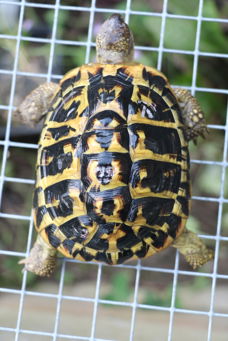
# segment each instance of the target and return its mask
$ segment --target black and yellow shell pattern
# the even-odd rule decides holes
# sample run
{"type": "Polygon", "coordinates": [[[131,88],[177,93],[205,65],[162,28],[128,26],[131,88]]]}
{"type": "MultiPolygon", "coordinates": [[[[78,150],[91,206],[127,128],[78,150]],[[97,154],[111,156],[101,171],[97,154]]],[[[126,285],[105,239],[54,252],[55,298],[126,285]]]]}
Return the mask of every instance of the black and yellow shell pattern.
{"type": "Polygon", "coordinates": [[[36,228],[44,239],[66,256],[88,261],[94,260],[112,264],[121,263],[130,259],[147,257],[167,247],[183,230],[188,214],[190,194],[189,185],[189,161],[187,143],[184,136],[183,125],[179,107],[165,77],[160,73],[152,68],[138,64],[132,65],[109,65],[93,64],[74,69],[65,76],[60,83],[60,88],[54,99],[50,109],[41,135],[38,154],[36,187],[34,197],[34,215],[36,228]]]}

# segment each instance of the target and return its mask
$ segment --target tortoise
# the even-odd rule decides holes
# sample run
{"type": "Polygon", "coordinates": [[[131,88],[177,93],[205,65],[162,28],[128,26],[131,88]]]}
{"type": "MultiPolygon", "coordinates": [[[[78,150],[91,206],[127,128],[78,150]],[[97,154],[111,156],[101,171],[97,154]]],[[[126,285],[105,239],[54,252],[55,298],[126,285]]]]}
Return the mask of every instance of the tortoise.
{"type": "Polygon", "coordinates": [[[213,251],[207,247],[197,235],[186,228],[186,222],[189,215],[191,194],[190,183],[188,142],[206,134],[207,129],[203,112],[196,98],[187,90],[180,88],[171,88],[167,79],[162,73],[151,67],[140,64],[133,61],[134,40],[130,29],[119,14],[114,14],[104,22],[96,39],[96,62],[78,67],[68,72],[58,84],[50,82],[42,85],[31,92],[17,109],[16,113],[24,123],[34,125],[45,115],[46,117],[39,142],[33,205],[34,222],[38,237],[28,257],[20,262],[27,270],[42,276],[49,276],[55,268],[57,251],[68,257],[86,261],[96,261],[114,265],[130,260],[148,257],[170,246],[177,248],[185,257],[188,263],[194,268],[202,265],[213,258],[213,251]]]}

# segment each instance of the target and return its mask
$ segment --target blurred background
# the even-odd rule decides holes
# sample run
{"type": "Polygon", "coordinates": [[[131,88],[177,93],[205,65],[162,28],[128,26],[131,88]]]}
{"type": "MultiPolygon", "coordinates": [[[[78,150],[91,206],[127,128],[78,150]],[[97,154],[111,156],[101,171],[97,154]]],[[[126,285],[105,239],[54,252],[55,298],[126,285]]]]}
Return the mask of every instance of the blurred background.
{"type": "MultiPolygon", "coordinates": [[[[181,256],[174,303],[172,299],[173,289],[173,271],[176,253],[172,248],[142,262],[137,303],[156,309],[137,309],[137,317],[135,325],[135,340],[167,340],[167,336],[170,316],[166,308],[173,304],[176,308],[209,312],[214,298],[214,311],[225,316],[214,317],[211,340],[220,341],[227,340],[228,330],[228,285],[228,167],[225,171],[225,183],[222,182],[222,175],[228,160],[228,155],[224,155],[228,84],[227,80],[228,60],[228,2],[224,0],[207,0],[203,1],[202,16],[208,19],[201,22],[200,36],[197,35],[199,0],[186,1],[180,0],[168,0],[163,44],[160,40],[163,4],[162,0],[121,1],[115,0],[97,0],[92,29],[92,47],[88,48],[88,37],[91,20],[90,0],[78,1],[62,0],[59,7],[54,49],[51,47],[55,10],[55,1],[45,1],[27,2],[24,12],[19,50],[15,91],[13,105],[18,105],[29,92],[38,85],[46,81],[46,73],[51,72],[52,80],[57,82],[67,71],[88,61],[95,62],[95,38],[101,24],[113,11],[123,11],[130,5],[129,25],[135,37],[135,59],[144,64],[155,67],[161,64],[161,70],[169,78],[171,85],[196,89],[195,94],[202,106],[209,126],[209,134],[205,140],[199,139],[197,145],[190,143],[192,188],[193,196],[191,215],[188,222],[188,228],[202,235],[215,236],[219,226],[221,235],[218,252],[218,262],[215,268],[211,262],[200,269],[201,275],[194,273],[181,256]],[[215,283],[212,276],[213,271],[218,273],[212,299],[211,291],[215,283]],[[199,37],[199,55],[194,54],[196,41],[199,37]],[[151,335],[151,317],[154,322],[154,339],[151,335]],[[197,76],[195,80],[193,69],[197,66],[197,76]],[[50,55],[53,51],[53,61],[50,68],[50,55]],[[206,200],[198,200],[200,196],[206,200]]],[[[22,281],[21,267],[17,264],[20,257],[3,252],[10,251],[18,254],[26,252],[29,228],[32,199],[34,174],[36,159],[36,148],[27,148],[27,144],[37,144],[41,126],[31,130],[15,123],[10,124],[10,141],[17,142],[8,146],[6,163],[2,165],[9,104],[16,50],[20,8],[15,1],[1,1],[0,6],[0,169],[5,179],[0,196],[0,235],[0,287],[17,291],[21,289],[22,281]],[[26,182],[16,182],[13,178],[30,179],[26,182]],[[11,218],[12,214],[23,217],[20,219],[11,218]],[[26,147],[20,147],[16,143],[23,143],[26,147]]],[[[80,303],[80,310],[77,301],[63,300],[59,330],[64,334],[70,333],[87,337],[90,332],[98,265],[67,262],[64,275],[64,295],[91,298],[92,301],[80,303]],[[76,327],[72,321],[79,320],[76,327]]],[[[99,295],[100,299],[119,302],[132,302],[134,294],[136,263],[132,263],[133,268],[103,266],[99,295]]],[[[132,314],[130,306],[116,306],[100,304],[97,317],[97,337],[119,340],[128,340],[132,314]],[[110,336],[109,331],[114,321],[121,326],[121,330],[112,331],[115,335],[110,336]],[[103,326],[104,320],[107,327],[103,326]]],[[[51,332],[55,321],[56,305],[56,298],[43,298],[29,295],[25,297],[21,328],[51,332]],[[42,309],[44,305],[49,307],[47,318],[42,309]],[[36,306],[37,313],[32,317],[31,313],[36,306]]],[[[189,340],[198,335],[198,340],[207,340],[208,315],[178,314],[174,315],[173,328],[173,340],[183,340],[180,331],[189,329],[189,336],[185,334],[185,339],[189,340]]],[[[0,293],[0,301],[4,308],[0,314],[0,326],[15,328],[17,322],[20,295],[0,293]]],[[[57,295],[62,261],[59,261],[58,268],[54,276],[45,280],[31,274],[27,275],[26,288],[31,292],[41,292],[57,295]]],[[[5,340],[14,340],[14,333],[2,331],[5,340]]],[[[211,247],[215,247],[215,239],[209,237],[206,241],[211,247]]],[[[50,336],[44,335],[36,340],[51,340],[50,336]]],[[[27,340],[26,335],[22,335],[19,340],[27,340]]]]}

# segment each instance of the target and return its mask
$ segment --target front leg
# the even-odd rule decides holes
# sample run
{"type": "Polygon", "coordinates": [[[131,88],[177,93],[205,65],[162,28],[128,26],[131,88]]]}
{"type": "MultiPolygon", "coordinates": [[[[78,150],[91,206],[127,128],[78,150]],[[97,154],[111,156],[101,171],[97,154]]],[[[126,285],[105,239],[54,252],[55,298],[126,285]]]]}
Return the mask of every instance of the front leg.
{"type": "Polygon", "coordinates": [[[173,90],[178,102],[182,112],[182,116],[184,123],[185,127],[186,137],[188,141],[192,140],[196,143],[196,138],[199,136],[205,137],[205,134],[208,132],[204,115],[199,103],[196,98],[191,95],[190,91],[180,88],[174,88],[173,90]]]}
{"type": "Polygon", "coordinates": [[[51,82],[42,84],[31,92],[26,97],[23,101],[14,112],[15,120],[23,124],[33,127],[38,123],[47,112],[51,104],[52,99],[59,88],[58,84],[51,82]]]}

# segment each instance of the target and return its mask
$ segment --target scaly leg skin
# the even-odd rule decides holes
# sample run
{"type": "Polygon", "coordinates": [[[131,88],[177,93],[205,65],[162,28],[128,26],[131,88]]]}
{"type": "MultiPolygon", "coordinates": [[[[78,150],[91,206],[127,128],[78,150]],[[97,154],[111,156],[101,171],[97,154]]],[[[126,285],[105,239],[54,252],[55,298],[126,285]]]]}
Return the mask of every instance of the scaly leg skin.
{"type": "Polygon", "coordinates": [[[180,253],[183,254],[188,263],[195,269],[200,266],[211,260],[214,256],[214,252],[210,249],[208,249],[201,239],[194,233],[185,229],[181,235],[176,239],[172,245],[173,247],[177,248],[180,253]]]}
{"type": "Polygon", "coordinates": [[[26,270],[34,273],[37,275],[45,277],[46,276],[50,276],[53,272],[56,265],[56,249],[51,247],[46,243],[44,242],[42,238],[38,235],[36,242],[35,242],[33,247],[30,252],[29,256],[25,259],[19,261],[19,264],[24,264],[25,266],[23,270],[26,270]]]}
{"type": "Polygon", "coordinates": [[[29,94],[26,97],[23,101],[14,112],[14,116],[15,120],[23,124],[33,127],[39,122],[49,109],[52,100],[59,87],[59,85],[55,83],[50,82],[42,84],[35,89],[29,94]]]}
{"type": "Polygon", "coordinates": [[[182,115],[185,127],[186,137],[188,141],[193,140],[195,144],[196,142],[196,138],[199,136],[205,137],[205,135],[208,131],[206,125],[204,114],[196,98],[191,95],[190,91],[180,88],[176,88],[174,89],[173,90],[175,95],[178,101],[178,103],[182,111],[182,115]]]}

